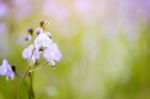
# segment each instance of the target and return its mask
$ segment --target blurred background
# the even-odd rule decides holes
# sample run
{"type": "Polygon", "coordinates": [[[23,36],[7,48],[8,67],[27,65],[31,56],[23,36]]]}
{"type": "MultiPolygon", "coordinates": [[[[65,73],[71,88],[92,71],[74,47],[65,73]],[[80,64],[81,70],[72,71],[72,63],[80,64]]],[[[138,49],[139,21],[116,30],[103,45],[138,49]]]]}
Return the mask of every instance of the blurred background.
{"type": "MultiPolygon", "coordinates": [[[[50,23],[45,30],[52,32],[53,39],[58,45],[63,55],[63,59],[57,63],[56,69],[52,70],[50,66],[48,66],[34,73],[33,85],[35,93],[35,99],[150,99],[150,0],[0,0],[0,65],[4,58],[8,59],[9,63],[15,65],[18,73],[23,73],[27,67],[27,62],[22,57],[22,52],[29,44],[24,39],[28,28],[32,27],[34,28],[38,27],[40,21],[48,19],[50,23]]],[[[18,91],[22,98],[20,99],[28,99],[28,86],[25,84],[19,88],[21,78],[15,77],[14,81],[6,81],[5,77],[0,77],[0,99],[16,99],[18,91]]],[[[27,76],[26,80],[28,80],[27,76]]]]}

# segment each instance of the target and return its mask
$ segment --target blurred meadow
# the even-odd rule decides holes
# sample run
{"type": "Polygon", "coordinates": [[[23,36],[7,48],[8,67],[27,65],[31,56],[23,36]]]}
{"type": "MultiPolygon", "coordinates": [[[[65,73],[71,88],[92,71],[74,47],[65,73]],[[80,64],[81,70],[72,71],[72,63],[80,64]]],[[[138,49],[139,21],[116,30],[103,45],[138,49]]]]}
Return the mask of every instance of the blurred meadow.
{"type": "MultiPolygon", "coordinates": [[[[7,59],[10,63],[15,65],[18,73],[24,73],[27,66],[27,61],[22,58],[22,52],[29,44],[24,39],[28,28],[33,27],[34,29],[38,26],[40,21],[47,19],[51,23],[47,26],[46,30],[51,32],[53,40],[58,44],[59,48],[62,53],[63,57],[61,61],[57,63],[55,70],[48,66],[34,73],[33,86],[35,93],[35,99],[150,99],[150,0],[0,0],[0,64],[2,63],[2,59],[7,59]]],[[[0,76],[0,99],[16,99],[18,91],[22,99],[28,99],[28,87],[25,83],[20,89],[19,85],[22,79],[18,77],[11,81],[6,81],[5,77],[0,76]]],[[[28,81],[28,77],[25,78],[26,82],[28,81]]]]}

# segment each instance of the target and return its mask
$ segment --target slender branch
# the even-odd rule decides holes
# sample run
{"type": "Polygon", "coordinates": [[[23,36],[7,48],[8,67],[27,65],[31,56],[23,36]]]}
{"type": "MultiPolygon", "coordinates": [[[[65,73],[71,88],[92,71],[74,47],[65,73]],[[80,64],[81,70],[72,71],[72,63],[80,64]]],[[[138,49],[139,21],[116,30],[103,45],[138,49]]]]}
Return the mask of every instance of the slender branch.
{"type": "Polygon", "coordinates": [[[34,99],[35,97],[33,87],[33,73],[31,71],[29,74],[30,79],[29,92],[29,99],[34,99]]]}
{"type": "MultiPolygon", "coordinates": [[[[30,65],[28,65],[25,73],[21,82],[19,86],[19,90],[20,89],[22,84],[23,84],[25,78],[28,74],[31,67],[31,62],[34,50],[33,48],[32,53],[30,57],[29,64],[30,65]]],[[[17,99],[19,99],[19,95],[17,95],[17,99]]],[[[33,47],[34,49],[34,44],[33,47]]]]}
{"type": "Polygon", "coordinates": [[[37,68],[29,70],[29,72],[31,72],[39,70],[44,67],[48,65],[50,63],[48,62],[45,64],[37,67],[37,68]]]}
{"type": "MultiPolygon", "coordinates": [[[[30,57],[29,64],[26,71],[24,76],[22,80],[22,82],[23,82],[25,78],[29,72],[29,71],[31,67],[31,62],[34,50],[33,48],[32,53],[30,57]]],[[[34,46],[33,47],[34,49],[34,46]]]]}

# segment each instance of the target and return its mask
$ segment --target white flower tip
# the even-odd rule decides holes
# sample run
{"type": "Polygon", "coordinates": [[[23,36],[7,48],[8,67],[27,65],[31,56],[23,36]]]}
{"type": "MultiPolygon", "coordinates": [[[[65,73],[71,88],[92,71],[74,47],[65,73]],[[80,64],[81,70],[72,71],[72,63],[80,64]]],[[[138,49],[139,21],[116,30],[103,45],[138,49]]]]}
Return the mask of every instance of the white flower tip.
{"type": "Polygon", "coordinates": [[[8,63],[7,59],[3,59],[2,65],[3,64],[8,64],[8,63]]]}
{"type": "Polygon", "coordinates": [[[46,20],[43,22],[47,25],[49,25],[50,24],[48,20],[46,20]]]}
{"type": "Polygon", "coordinates": [[[50,65],[55,66],[57,64],[52,60],[50,60],[49,63],[50,65]]]}

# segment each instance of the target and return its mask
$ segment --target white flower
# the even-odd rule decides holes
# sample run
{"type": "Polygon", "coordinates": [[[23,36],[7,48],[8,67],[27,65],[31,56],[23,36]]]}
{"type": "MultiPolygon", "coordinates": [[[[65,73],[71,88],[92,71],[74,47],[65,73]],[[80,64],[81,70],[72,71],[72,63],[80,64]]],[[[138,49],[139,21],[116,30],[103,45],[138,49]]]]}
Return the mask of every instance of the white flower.
{"type": "Polygon", "coordinates": [[[50,62],[50,63],[53,67],[55,65],[55,61],[59,61],[62,57],[62,55],[60,51],[55,43],[52,44],[52,45],[45,50],[43,55],[48,62],[50,62]]]}
{"type": "MultiPolygon", "coordinates": [[[[41,54],[43,54],[44,58],[53,66],[55,66],[55,62],[60,60],[62,57],[62,55],[58,48],[56,44],[54,43],[53,42],[51,38],[52,38],[52,36],[51,32],[45,32],[44,30],[46,25],[50,23],[46,20],[47,21],[43,21],[40,23],[40,27],[36,28],[35,33],[36,31],[36,38],[35,38],[33,43],[22,52],[22,54],[23,58],[28,59],[26,60],[30,61],[30,64],[34,64],[35,63],[37,59],[39,59],[41,54]]],[[[28,31],[31,35],[32,37],[33,30],[31,29],[28,31]]],[[[28,35],[29,40],[30,39],[30,35],[28,35]]]]}
{"type": "Polygon", "coordinates": [[[39,34],[36,38],[34,42],[35,48],[39,49],[43,48],[47,48],[51,46],[52,42],[52,41],[48,36],[46,33],[42,33],[40,34],[39,34]]]}
{"type": "Polygon", "coordinates": [[[23,58],[27,59],[29,62],[31,57],[31,64],[34,64],[37,58],[38,60],[40,57],[40,53],[38,49],[34,49],[34,46],[32,44],[28,47],[22,52],[23,58]],[[31,56],[32,54],[32,58],[31,56]]]}

